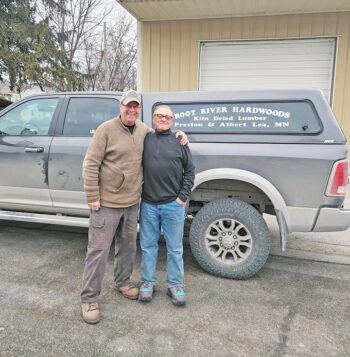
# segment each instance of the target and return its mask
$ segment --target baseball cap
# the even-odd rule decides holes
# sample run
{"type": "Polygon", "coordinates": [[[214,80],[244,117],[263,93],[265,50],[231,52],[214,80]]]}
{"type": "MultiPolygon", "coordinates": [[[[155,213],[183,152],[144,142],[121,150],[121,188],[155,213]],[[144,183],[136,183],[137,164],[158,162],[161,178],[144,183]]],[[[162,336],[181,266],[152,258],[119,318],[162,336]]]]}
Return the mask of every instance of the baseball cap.
{"type": "Polygon", "coordinates": [[[133,90],[129,90],[125,92],[124,92],[121,98],[121,104],[126,105],[132,102],[137,102],[139,105],[141,102],[141,98],[139,93],[133,90]]]}

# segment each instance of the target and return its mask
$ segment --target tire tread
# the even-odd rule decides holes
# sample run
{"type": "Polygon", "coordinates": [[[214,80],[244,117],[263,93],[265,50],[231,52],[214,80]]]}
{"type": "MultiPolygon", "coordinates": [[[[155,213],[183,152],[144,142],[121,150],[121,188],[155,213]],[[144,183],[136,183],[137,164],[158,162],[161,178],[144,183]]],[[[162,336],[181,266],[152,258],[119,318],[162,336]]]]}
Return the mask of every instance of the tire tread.
{"type": "Polygon", "coordinates": [[[254,207],[243,201],[238,199],[225,198],[216,200],[208,203],[198,212],[192,223],[190,230],[190,244],[193,255],[202,268],[209,273],[221,277],[235,279],[246,279],[257,273],[265,264],[270,251],[270,236],[268,228],[265,221],[261,215],[254,207]],[[250,255],[247,260],[238,265],[232,266],[222,264],[209,255],[204,245],[205,244],[203,236],[209,224],[208,222],[215,220],[214,216],[225,214],[240,221],[244,218],[244,222],[252,236],[254,246],[251,255],[255,255],[253,260],[250,255]]]}

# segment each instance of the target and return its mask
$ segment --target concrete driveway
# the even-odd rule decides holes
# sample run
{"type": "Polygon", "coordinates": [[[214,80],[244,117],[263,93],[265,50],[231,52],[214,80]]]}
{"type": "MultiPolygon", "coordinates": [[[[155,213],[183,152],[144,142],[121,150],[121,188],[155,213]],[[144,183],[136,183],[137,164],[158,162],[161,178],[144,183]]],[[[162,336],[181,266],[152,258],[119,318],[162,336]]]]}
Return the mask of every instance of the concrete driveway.
{"type": "MultiPolygon", "coordinates": [[[[293,257],[310,260],[344,264],[350,264],[350,229],[338,232],[297,233],[293,233],[288,236],[287,247],[286,251],[282,253],[280,245],[279,231],[275,216],[264,215],[268,223],[271,234],[271,254],[280,256],[293,257]]],[[[350,209],[350,189],[349,187],[344,203],[344,208],[350,209]]]]}
{"type": "MultiPolygon", "coordinates": [[[[164,246],[160,249],[159,284],[154,301],[149,304],[142,304],[137,301],[129,301],[112,291],[112,259],[108,267],[100,301],[102,317],[100,324],[90,326],[83,322],[80,315],[79,290],[87,242],[86,231],[72,228],[25,225],[23,229],[16,224],[0,224],[0,356],[229,356],[348,356],[350,349],[350,266],[301,260],[285,257],[270,256],[267,265],[254,277],[245,281],[236,281],[217,278],[202,271],[193,258],[187,246],[185,250],[185,274],[188,303],[185,308],[174,308],[166,294],[164,266],[165,260],[164,246]]],[[[139,271],[137,266],[135,280],[139,279],[139,271]]]]}

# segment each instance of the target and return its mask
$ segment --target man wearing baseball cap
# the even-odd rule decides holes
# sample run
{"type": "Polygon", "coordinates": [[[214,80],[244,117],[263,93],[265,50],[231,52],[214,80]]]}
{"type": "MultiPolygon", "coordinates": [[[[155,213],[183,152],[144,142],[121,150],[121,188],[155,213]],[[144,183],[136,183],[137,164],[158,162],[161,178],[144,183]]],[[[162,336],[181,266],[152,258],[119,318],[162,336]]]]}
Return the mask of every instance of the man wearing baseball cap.
{"type": "MultiPolygon", "coordinates": [[[[142,180],[142,158],[144,138],[152,129],[138,119],[141,109],[141,99],[139,93],[133,90],[129,90],[122,95],[120,103],[120,115],[100,125],[96,130],[86,154],[83,165],[84,190],[86,194],[88,205],[91,211],[90,216],[88,245],[81,292],[82,311],[83,321],[92,324],[99,322],[100,318],[98,299],[111,245],[116,232],[118,232],[115,242],[114,277],[114,288],[125,297],[131,299],[138,299],[139,290],[130,280],[134,264],[136,252],[137,222],[142,180]]],[[[182,136],[181,144],[188,142],[183,132],[177,133],[182,136]]]]}

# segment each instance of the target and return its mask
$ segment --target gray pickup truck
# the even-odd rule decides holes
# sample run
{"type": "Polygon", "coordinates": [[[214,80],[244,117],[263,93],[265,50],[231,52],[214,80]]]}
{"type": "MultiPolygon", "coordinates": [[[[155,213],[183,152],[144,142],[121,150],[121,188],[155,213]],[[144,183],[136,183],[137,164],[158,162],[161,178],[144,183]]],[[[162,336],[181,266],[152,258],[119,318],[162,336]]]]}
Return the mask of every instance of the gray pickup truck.
{"type": "MultiPolygon", "coordinates": [[[[174,129],[186,131],[196,166],[196,179],[190,200],[187,205],[187,215],[191,222],[190,243],[194,257],[206,271],[219,276],[240,279],[251,277],[265,264],[270,248],[270,237],[263,213],[276,216],[280,228],[281,248],[285,249],[288,234],[292,232],[339,231],[348,229],[350,225],[350,211],[342,208],[348,182],[348,168],[346,140],[324,96],[317,90],[282,91],[171,92],[163,93],[143,93],[142,98],[142,120],[151,127],[152,108],[159,103],[169,104],[174,110],[174,129]]],[[[108,92],[46,94],[27,98],[0,112],[0,219],[80,226],[87,226],[89,212],[83,191],[82,174],[82,162],[88,145],[96,127],[104,121],[118,114],[120,94],[108,92]]]]}

